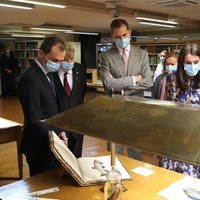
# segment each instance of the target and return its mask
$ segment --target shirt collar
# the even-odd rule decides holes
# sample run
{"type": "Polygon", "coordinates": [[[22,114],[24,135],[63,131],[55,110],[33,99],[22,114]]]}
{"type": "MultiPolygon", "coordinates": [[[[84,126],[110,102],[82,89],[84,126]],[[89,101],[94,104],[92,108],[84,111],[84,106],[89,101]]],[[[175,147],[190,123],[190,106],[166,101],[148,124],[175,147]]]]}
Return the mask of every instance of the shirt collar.
{"type": "MultiPolygon", "coordinates": [[[[130,52],[130,49],[131,45],[129,44],[125,49],[125,51],[130,52]]],[[[118,49],[121,54],[122,54],[122,53],[124,49],[120,48],[117,46],[118,49]]]]}
{"type": "Polygon", "coordinates": [[[39,59],[35,59],[35,61],[37,64],[41,69],[44,73],[46,76],[48,74],[48,70],[37,60],[39,59]]]}
{"type": "MultiPolygon", "coordinates": [[[[64,74],[65,72],[65,71],[60,68],[59,68],[58,72],[59,76],[64,74]]],[[[73,74],[72,70],[68,70],[70,71],[67,71],[67,74],[71,74],[72,75],[73,74]]]]}

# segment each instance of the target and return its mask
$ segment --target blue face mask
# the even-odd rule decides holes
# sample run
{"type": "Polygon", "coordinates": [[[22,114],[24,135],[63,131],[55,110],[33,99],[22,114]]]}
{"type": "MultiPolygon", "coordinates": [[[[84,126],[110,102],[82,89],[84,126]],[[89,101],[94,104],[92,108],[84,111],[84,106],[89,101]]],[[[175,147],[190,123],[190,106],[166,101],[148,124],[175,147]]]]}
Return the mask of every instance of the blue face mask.
{"type": "Polygon", "coordinates": [[[164,56],[160,56],[159,60],[160,58],[160,62],[163,62],[165,58],[164,56]]]}
{"type": "Polygon", "coordinates": [[[60,68],[64,71],[66,72],[72,70],[74,66],[74,62],[70,62],[62,61],[60,65],[60,68]]]}
{"type": "Polygon", "coordinates": [[[165,66],[166,70],[166,72],[170,73],[178,71],[177,70],[177,65],[169,65],[165,66]]]}
{"type": "Polygon", "coordinates": [[[125,37],[127,38],[117,39],[115,41],[116,45],[120,48],[123,49],[127,47],[130,43],[130,37],[125,37]]]}
{"type": "Polygon", "coordinates": [[[196,63],[198,64],[184,64],[184,69],[187,75],[190,76],[196,76],[200,69],[200,63],[196,63]]]}
{"type": "Polygon", "coordinates": [[[50,72],[54,72],[58,71],[60,64],[52,61],[51,60],[47,60],[49,61],[45,64],[44,64],[48,71],[50,72]]]}

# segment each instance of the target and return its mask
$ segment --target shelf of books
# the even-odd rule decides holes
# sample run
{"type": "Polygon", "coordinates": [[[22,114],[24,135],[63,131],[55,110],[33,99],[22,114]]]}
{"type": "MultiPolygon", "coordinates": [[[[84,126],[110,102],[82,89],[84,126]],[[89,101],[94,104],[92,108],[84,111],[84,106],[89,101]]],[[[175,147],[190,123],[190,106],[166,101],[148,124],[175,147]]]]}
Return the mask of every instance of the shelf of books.
{"type": "Polygon", "coordinates": [[[32,61],[36,58],[37,58],[38,49],[41,42],[42,41],[36,40],[28,40],[24,41],[17,41],[15,42],[15,46],[16,58],[18,59],[18,63],[17,74],[15,75],[19,76],[22,72],[25,69],[31,65],[32,61]]]}

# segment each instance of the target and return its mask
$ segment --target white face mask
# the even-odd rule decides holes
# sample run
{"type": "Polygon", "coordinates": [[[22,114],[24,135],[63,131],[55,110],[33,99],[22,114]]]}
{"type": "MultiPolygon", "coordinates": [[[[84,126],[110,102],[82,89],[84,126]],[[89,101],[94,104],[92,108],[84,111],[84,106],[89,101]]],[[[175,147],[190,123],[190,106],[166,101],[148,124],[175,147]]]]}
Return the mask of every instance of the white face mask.
{"type": "Polygon", "coordinates": [[[200,63],[196,63],[198,64],[184,64],[184,69],[187,75],[190,76],[196,76],[197,74],[200,70],[200,63]]]}
{"type": "Polygon", "coordinates": [[[122,49],[126,48],[130,43],[130,37],[126,37],[121,39],[116,39],[115,42],[118,47],[122,49]]]}
{"type": "Polygon", "coordinates": [[[160,58],[160,62],[163,62],[165,58],[164,56],[160,56],[159,60],[160,58]]]}
{"type": "Polygon", "coordinates": [[[47,70],[50,72],[54,72],[58,71],[60,64],[52,61],[50,60],[48,60],[46,64],[43,65],[47,68],[47,70]]]}
{"type": "Polygon", "coordinates": [[[178,71],[177,70],[177,65],[166,65],[165,68],[166,68],[166,72],[170,73],[178,71]]]}
{"type": "Polygon", "coordinates": [[[72,62],[62,61],[60,65],[60,68],[64,70],[63,71],[67,72],[68,71],[72,70],[74,66],[74,62],[72,62]]]}

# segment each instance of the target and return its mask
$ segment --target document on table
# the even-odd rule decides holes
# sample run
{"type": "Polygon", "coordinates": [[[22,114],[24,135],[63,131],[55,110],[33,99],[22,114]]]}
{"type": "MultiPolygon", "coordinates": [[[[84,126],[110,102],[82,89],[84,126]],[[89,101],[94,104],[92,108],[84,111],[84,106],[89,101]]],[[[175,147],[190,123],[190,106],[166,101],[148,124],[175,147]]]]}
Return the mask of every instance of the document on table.
{"type": "Polygon", "coordinates": [[[2,118],[0,116],[0,129],[3,129],[13,127],[21,125],[20,124],[16,122],[2,118]]]}
{"type": "Polygon", "coordinates": [[[163,197],[168,200],[191,200],[183,190],[186,188],[200,189],[200,179],[193,178],[188,176],[185,177],[177,181],[165,188],[161,191],[156,194],[162,197],[163,197]]]}

